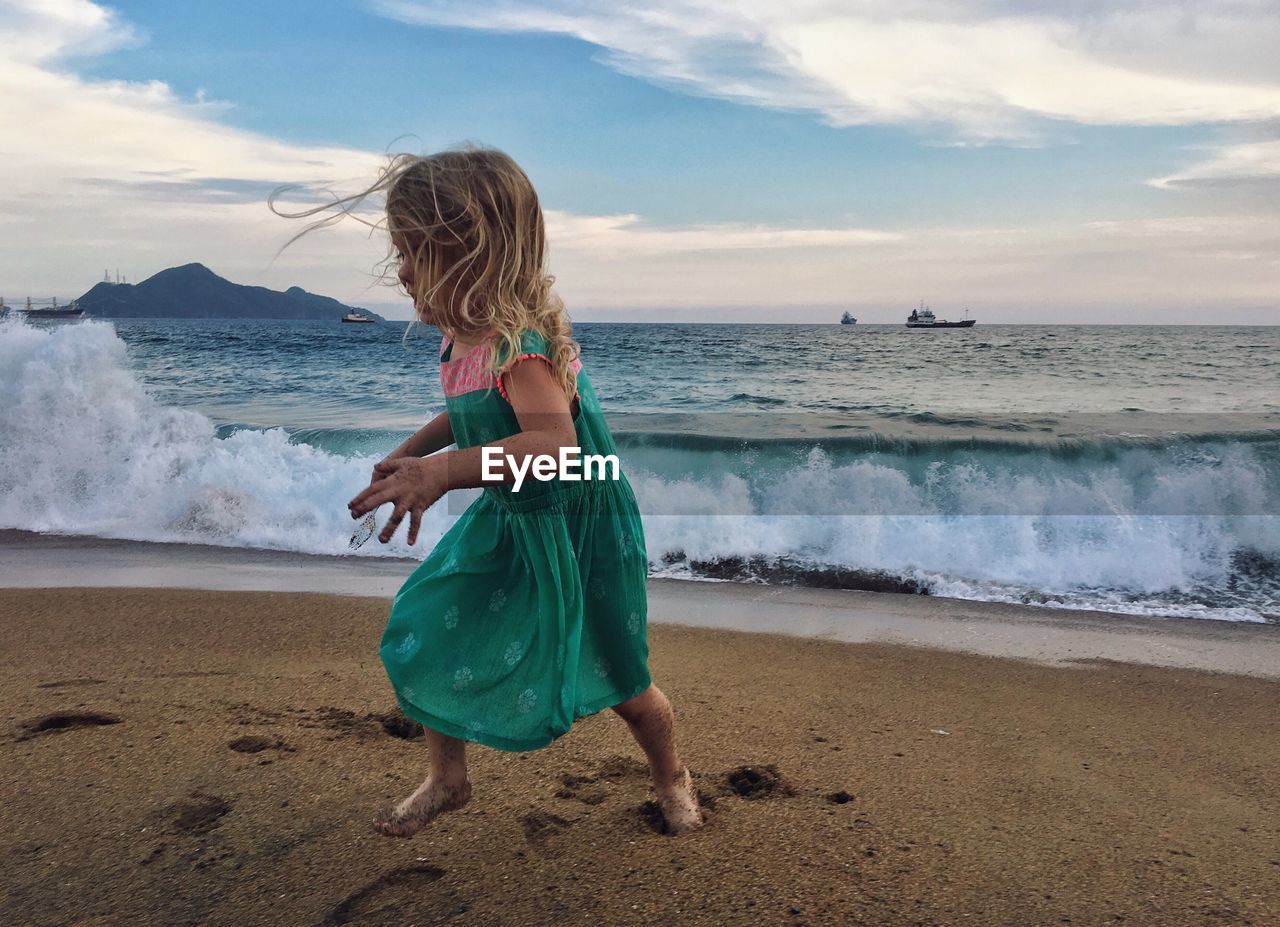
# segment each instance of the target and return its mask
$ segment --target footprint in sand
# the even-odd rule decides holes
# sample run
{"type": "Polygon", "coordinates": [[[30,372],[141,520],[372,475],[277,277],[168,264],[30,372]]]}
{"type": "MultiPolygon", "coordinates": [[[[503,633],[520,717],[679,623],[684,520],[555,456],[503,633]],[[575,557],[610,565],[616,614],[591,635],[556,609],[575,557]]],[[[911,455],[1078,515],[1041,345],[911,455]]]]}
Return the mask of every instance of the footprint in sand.
{"type": "Polygon", "coordinates": [[[194,791],[186,798],[166,808],[166,815],[172,827],[178,831],[190,835],[202,835],[219,826],[222,818],[233,810],[233,803],[219,796],[194,791]]]}
{"type": "Polygon", "coordinates": [[[637,777],[647,779],[649,774],[647,765],[631,757],[620,755],[613,755],[603,761],[597,772],[597,777],[601,779],[614,780],[637,777]]]}
{"type": "Polygon", "coordinates": [[[539,846],[544,845],[548,838],[570,826],[573,822],[552,813],[539,810],[527,814],[523,820],[523,828],[527,842],[539,846]]]}
{"type": "Polygon", "coordinates": [[[422,725],[398,712],[381,714],[372,714],[367,716],[368,720],[375,721],[379,723],[385,733],[395,738],[403,740],[416,740],[424,737],[425,733],[422,725]]]}
{"type": "Polygon", "coordinates": [[[577,775],[570,773],[564,773],[561,777],[561,788],[555,793],[556,797],[564,799],[574,799],[588,805],[597,805],[608,799],[609,795],[607,789],[599,785],[597,777],[577,775]]]}
{"type": "Polygon", "coordinates": [[[305,722],[299,726],[310,727],[318,724],[337,732],[338,737],[352,736],[360,740],[376,739],[384,735],[400,740],[417,740],[425,737],[422,725],[396,711],[359,715],[350,710],[324,706],[311,714],[309,723],[305,722]]]}
{"type": "Polygon", "coordinates": [[[123,719],[115,716],[97,712],[57,712],[26,721],[21,726],[23,732],[17,739],[21,741],[41,736],[55,734],[78,728],[106,726],[122,723],[123,719]]]}
{"type": "Polygon", "coordinates": [[[660,807],[655,800],[650,799],[642,803],[636,810],[644,824],[655,833],[666,835],[666,823],[660,807]]]}
{"type": "Polygon", "coordinates": [[[729,793],[750,800],[754,800],[795,795],[795,790],[782,776],[775,765],[768,764],[757,766],[742,766],[731,770],[725,774],[722,788],[729,793]]]}
{"type": "MultiPolygon", "coordinates": [[[[388,872],[349,895],[330,912],[324,923],[328,925],[342,925],[362,922],[376,915],[379,922],[401,922],[402,918],[389,919],[390,915],[397,914],[401,909],[412,905],[416,912],[427,899],[422,893],[425,888],[442,877],[446,871],[430,865],[420,864],[396,869],[388,872]]],[[[465,911],[465,907],[454,904],[451,899],[443,899],[452,910],[444,912],[447,916],[465,911]]]]}
{"type": "Polygon", "coordinates": [[[272,749],[284,752],[294,752],[294,748],[289,745],[281,739],[257,735],[250,735],[235,739],[228,744],[229,748],[238,753],[253,754],[272,749]]]}

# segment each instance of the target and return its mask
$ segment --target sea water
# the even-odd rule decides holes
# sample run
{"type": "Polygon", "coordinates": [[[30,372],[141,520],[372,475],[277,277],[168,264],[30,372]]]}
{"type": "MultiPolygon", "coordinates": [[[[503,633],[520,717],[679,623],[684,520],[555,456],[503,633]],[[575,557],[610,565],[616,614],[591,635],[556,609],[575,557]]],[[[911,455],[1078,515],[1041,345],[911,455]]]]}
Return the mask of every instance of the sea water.
{"type": "MultiPolygon", "coordinates": [[[[933,332],[886,325],[581,324],[574,330],[642,509],[652,573],[671,576],[923,592],[972,599],[1237,620],[1280,620],[1280,327],[995,326],[933,332]]],[[[478,491],[459,491],[427,514],[416,550],[398,539],[348,553],[352,524],[344,503],[368,483],[372,465],[444,406],[438,382],[438,335],[428,327],[281,321],[131,320],[32,323],[13,316],[0,323],[0,526],[38,531],[358,556],[423,556],[478,491]]]]}

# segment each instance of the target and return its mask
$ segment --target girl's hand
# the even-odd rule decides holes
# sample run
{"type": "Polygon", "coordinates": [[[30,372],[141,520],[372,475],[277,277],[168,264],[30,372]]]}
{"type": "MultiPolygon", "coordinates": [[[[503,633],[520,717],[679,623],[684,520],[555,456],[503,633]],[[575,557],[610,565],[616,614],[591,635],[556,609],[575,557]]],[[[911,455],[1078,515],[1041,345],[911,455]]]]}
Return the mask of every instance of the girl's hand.
{"type": "Polygon", "coordinates": [[[379,480],[393,472],[394,468],[390,466],[391,462],[401,458],[393,454],[385,458],[373,466],[370,485],[374,484],[379,480]]]}
{"type": "Polygon", "coordinates": [[[396,458],[380,462],[375,467],[375,475],[380,477],[348,503],[352,518],[358,518],[386,502],[394,502],[394,510],[379,536],[379,540],[385,544],[393,537],[406,513],[411,515],[407,541],[411,546],[416,542],[423,512],[445,494],[447,487],[443,470],[437,461],[429,458],[396,458]]]}

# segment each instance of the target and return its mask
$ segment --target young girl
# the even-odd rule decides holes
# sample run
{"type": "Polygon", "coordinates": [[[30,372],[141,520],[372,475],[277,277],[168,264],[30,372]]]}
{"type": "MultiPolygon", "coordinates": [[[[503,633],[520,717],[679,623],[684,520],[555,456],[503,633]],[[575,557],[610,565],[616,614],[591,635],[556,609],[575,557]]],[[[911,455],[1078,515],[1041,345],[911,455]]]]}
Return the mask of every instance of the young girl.
{"type": "Polygon", "coordinates": [[[441,813],[458,809],[472,797],[464,752],[468,741],[510,751],[541,749],[566,732],[575,719],[610,707],[624,719],[648,759],[657,799],[670,833],[683,833],[703,823],[689,772],[677,757],[673,709],[649,676],[646,634],[646,554],[638,507],[627,479],[525,480],[517,493],[511,465],[501,465],[501,483],[485,479],[484,446],[494,446],[516,460],[578,447],[583,455],[617,453],[545,265],[545,230],[538,198],[526,174],[501,151],[468,146],[426,157],[399,155],[367,193],[385,189],[387,224],[403,287],[414,300],[416,317],[443,331],[440,371],[446,409],[374,467],[373,482],[348,504],[355,519],[389,502],[394,506],[379,539],[388,542],[408,515],[407,541],[415,544],[424,511],[452,488],[485,487],[396,594],[380,652],[401,709],[425,727],[430,773],[413,794],[374,821],[379,833],[406,838],[441,813]]]}

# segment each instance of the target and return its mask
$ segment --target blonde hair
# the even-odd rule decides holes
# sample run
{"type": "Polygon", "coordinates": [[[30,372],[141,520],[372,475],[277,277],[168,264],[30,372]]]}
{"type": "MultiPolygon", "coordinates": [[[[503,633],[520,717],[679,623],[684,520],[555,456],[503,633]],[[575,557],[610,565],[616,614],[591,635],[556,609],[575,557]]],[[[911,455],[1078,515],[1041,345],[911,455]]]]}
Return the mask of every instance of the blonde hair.
{"type": "Polygon", "coordinates": [[[309,225],[286,243],[286,247],[307,232],[353,215],[353,210],[370,195],[385,193],[385,229],[389,234],[388,255],[381,263],[380,281],[403,260],[412,261],[415,317],[405,334],[428,312],[434,310],[432,322],[449,336],[490,332],[497,338],[488,364],[498,376],[522,354],[521,333],[530,328],[546,337],[554,378],[571,401],[577,389],[572,365],[579,352],[562,299],[551,290],[556,278],[546,272],[546,233],[541,205],[530,179],[511,157],[498,149],[468,144],[427,156],[393,154],[373,185],[360,192],[317,207],[294,212],[276,210],[275,200],[287,187],[272,192],[268,204],[276,214],[295,219],[337,209],[337,213],[309,225]],[[391,236],[397,236],[407,244],[408,254],[400,255],[391,236]],[[447,305],[438,304],[445,283],[451,281],[447,305]]]}

